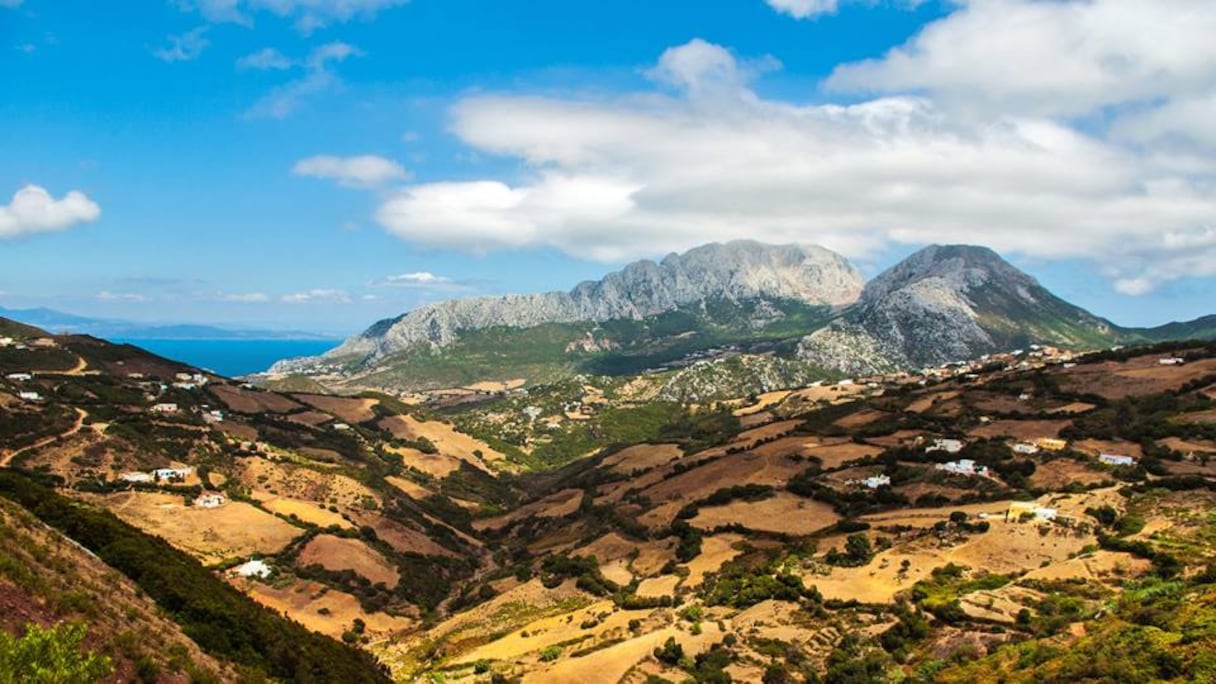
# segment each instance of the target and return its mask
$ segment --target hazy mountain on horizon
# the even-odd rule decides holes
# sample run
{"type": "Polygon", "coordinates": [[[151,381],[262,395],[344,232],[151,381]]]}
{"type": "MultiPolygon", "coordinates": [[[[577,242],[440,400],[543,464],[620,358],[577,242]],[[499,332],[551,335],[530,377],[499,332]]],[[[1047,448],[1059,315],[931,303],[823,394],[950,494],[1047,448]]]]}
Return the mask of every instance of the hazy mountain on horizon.
{"type": "Polygon", "coordinates": [[[84,334],[107,339],[243,340],[332,340],[339,336],[297,330],[241,329],[202,324],[153,324],[113,319],[93,318],[64,312],[48,308],[12,309],[0,307],[0,316],[58,334],[84,334]]]}

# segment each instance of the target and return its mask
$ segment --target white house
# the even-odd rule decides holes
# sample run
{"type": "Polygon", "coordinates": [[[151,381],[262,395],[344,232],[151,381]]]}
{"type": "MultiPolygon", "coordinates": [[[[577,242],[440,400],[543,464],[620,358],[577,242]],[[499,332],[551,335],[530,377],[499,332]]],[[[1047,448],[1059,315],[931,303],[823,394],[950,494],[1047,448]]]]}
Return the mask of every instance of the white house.
{"type": "Polygon", "coordinates": [[[1014,453],[1026,455],[1032,455],[1039,452],[1039,447],[1031,443],[1021,442],[1013,445],[1012,450],[1014,453]]]}
{"type": "Polygon", "coordinates": [[[154,476],[151,474],[143,472],[128,472],[120,475],[119,480],[132,483],[150,483],[154,481],[154,476]]]}
{"type": "Polygon", "coordinates": [[[0,337],[0,347],[7,347],[11,346],[15,344],[15,340],[11,337],[0,337]]]}
{"type": "Polygon", "coordinates": [[[179,408],[176,403],[158,403],[151,407],[151,412],[166,414],[178,412],[179,408]]]}
{"type": "Polygon", "coordinates": [[[960,459],[959,461],[936,464],[935,469],[942,470],[953,474],[968,475],[975,475],[988,476],[988,468],[985,466],[977,466],[974,460],[968,459],[960,459]]]}
{"type": "Polygon", "coordinates": [[[961,452],[965,445],[961,440],[953,439],[936,439],[930,446],[926,448],[926,452],[932,452],[941,451],[952,454],[961,452]]]}
{"type": "Polygon", "coordinates": [[[347,431],[351,429],[351,425],[344,423],[336,423],[331,427],[337,431],[347,431]]]}
{"type": "Polygon", "coordinates": [[[1184,359],[1176,357],[1172,357],[1168,358],[1163,358],[1159,360],[1159,364],[1164,366],[1173,365],[1181,365],[1185,363],[1184,359]]]}
{"type": "Polygon", "coordinates": [[[1113,454],[1104,454],[1099,455],[1098,460],[1103,463],[1114,466],[1134,466],[1136,463],[1136,459],[1129,456],[1113,454]]]}
{"type": "Polygon", "coordinates": [[[867,478],[861,481],[862,485],[870,489],[876,489],[882,486],[891,486],[891,480],[889,476],[885,475],[876,475],[867,478]]]}
{"type": "Polygon", "coordinates": [[[227,503],[225,498],[222,494],[208,493],[201,495],[195,499],[194,503],[197,507],[209,509],[217,508],[227,503]]]}
{"type": "Polygon", "coordinates": [[[31,381],[33,376],[29,373],[25,373],[20,372],[16,373],[7,374],[6,378],[12,381],[18,382],[31,381]]]}
{"type": "Polygon", "coordinates": [[[255,577],[263,579],[267,578],[271,575],[273,571],[271,567],[263,561],[259,559],[254,559],[234,568],[235,573],[242,577],[255,577]]]}
{"type": "Polygon", "coordinates": [[[220,410],[211,410],[203,413],[203,420],[207,423],[218,423],[224,421],[224,413],[220,410]]]}
{"type": "Polygon", "coordinates": [[[153,470],[152,474],[156,480],[165,480],[184,479],[192,475],[193,469],[189,467],[183,467],[181,468],[162,468],[153,470]]]}
{"type": "Polygon", "coordinates": [[[38,392],[28,391],[23,391],[18,393],[19,398],[23,400],[32,402],[41,401],[42,398],[38,392]]]}

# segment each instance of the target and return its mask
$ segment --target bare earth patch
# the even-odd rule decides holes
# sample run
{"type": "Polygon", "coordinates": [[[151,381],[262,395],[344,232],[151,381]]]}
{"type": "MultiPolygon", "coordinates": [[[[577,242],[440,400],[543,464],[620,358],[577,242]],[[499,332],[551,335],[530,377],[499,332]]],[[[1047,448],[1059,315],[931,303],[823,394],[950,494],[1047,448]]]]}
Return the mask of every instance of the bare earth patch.
{"type": "Polygon", "coordinates": [[[273,554],[282,550],[294,539],[302,534],[302,530],[244,502],[230,502],[218,508],[210,509],[185,506],[182,496],[153,493],[124,492],[105,496],[90,497],[127,522],[151,534],[160,536],[176,547],[194,555],[205,563],[215,563],[256,554],[273,554]]]}
{"type": "Polygon", "coordinates": [[[626,474],[639,470],[645,470],[666,464],[683,456],[683,451],[675,444],[661,444],[657,445],[643,444],[629,447],[608,456],[603,460],[602,465],[610,468],[612,472],[626,474]]]}
{"type": "Polygon", "coordinates": [[[400,579],[398,571],[381,555],[359,540],[337,537],[330,535],[319,535],[311,541],[301,550],[298,563],[302,566],[317,564],[331,571],[350,570],[361,576],[366,578],[374,584],[382,581],[389,589],[396,587],[400,579]]]}
{"type": "Polygon", "coordinates": [[[230,410],[235,412],[252,414],[265,412],[278,413],[286,413],[303,408],[302,405],[284,396],[269,392],[248,390],[233,385],[213,383],[207,386],[208,391],[215,396],[230,410]]]}
{"type": "Polygon", "coordinates": [[[369,635],[374,637],[402,631],[413,627],[417,622],[407,618],[392,616],[382,612],[368,613],[363,611],[356,597],[315,582],[297,579],[279,587],[260,582],[234,578],[232,582],[257,602],[302,624],[310,630],[324,634],[336,639],[344,632],[349,630],[355,619],[363,620],[369,635]]]}
{"type": "Polygon", "coordinates": [[[361,423],[372,420],[376,415],[372,408],[378,404],[378,400],[365,398],[339,397],[326,395],[296,394],[293,397],[323,411],[330,413],[351,424],[361,423]]]}
{"type": "Polygon", "coordinates": [[[740,524],[749,529],[788,534],[797,536],[808,535],[831,526],[840,520],[840,516],[826,503],[802,498],[786,492],[780,492],[774,497],[756,502],[735,501],[724,506],[701,508],[697,516],[690,521],[693,526],[703,529],[711,529],[732,524],[740,524]]]}

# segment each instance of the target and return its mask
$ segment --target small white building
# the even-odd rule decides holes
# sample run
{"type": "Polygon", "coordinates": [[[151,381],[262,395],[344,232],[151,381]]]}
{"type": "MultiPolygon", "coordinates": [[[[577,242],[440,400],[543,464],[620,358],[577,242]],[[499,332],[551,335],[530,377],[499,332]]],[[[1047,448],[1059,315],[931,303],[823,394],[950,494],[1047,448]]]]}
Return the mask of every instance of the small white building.
{"type": "Polygon", "coordinates": [[[1039,453],[1039,447],[1034,444],[1025,442],[1020,442],[1012,445],[1012,451],[1017,454],[1028,455],[1033,455],[1039,453]]]}
{"type": "Polygon", "coordinates": [[[977,466],[974,460],[970,459],[961,459],[957,461],[937,464],[935,468],[949,473],[963,475],[974,475],[987,476],[990,470],[985,466],[977,466]]]}
{"type": "Polygon", "coordinates": [[[1168,358],[1163,358],[1159,360],[1159,364],[1164,366],[1181,365],[1185,363],[1184,359],[1176,357],[1170,357],[1168,358]]]}
{"type": "Polygon", "coordinates": [[[194,500],[194,505],[201,508],[210,509],[218,508],[226,503],[226,499],[222,494],[212,493],[206,493],[201,495],[194,500]]]}
{"type": "Polygon", "coordinates": [[[861,481],[862,485],[870,489],[878,489],[879,487],[891,485],[891,478],[887,475],[876,475],[867,478],[861,481]]]}
{"type": "Polygon", "coordinates": [[[33,376],[29,373],[18,372],[16,373],[11,373],[6,376],[8,380],[16,382],[23,382],[32,380],[33,376]]]}
{"type": "Polygon", "coordinates": [[[189,467],[182,467],[178,468],[162,468],[153,470],[152,475],[157,480],[183,480],[188,477],[193,473],[193,469],[189,467]]]}
{"type": "Polygon", "coordinates": [[[1136,463],[1136,459],[1130,456],[1113,454],[1108,454],[1104,453],[1099,455],[1098,460],[1102,463],[1114,466],[1134,466],[1136,463]]]}
{"type": "Polygon", "coordinates": [[[351,429],[351,425],[344,423],[336,423],[331,427],[337,431],[347,431],[351,429]]]}
{"type": "Polygon", "coordinates": [[[935,452],[939,451],[951,454],[960,453],[965,445],[961,440],[953,439],[935,439],[930,446],[926,448],[926,452],[935,452]]]}
{"type": "Polygon", "coordinates": [[[224,413],[220,410],[211,410],[203,413],[203,420],[207,423],[218,423],[224,421],[224,413]]]}
{"type": "Polygon", "coordinates": [[[0,337],[0,347],[7,347],[11,346],[15,344],[15,340],[11,337],[4,336],[6,337],[0,337]]]}
{"type": "Polygon", "coordinates": [[[128,472],[120,475],[118,479],[123,482],[136,483],[152,483],[155,479],[153,475],[145,472],[128,472]]]}
{"type": "Polygon", "coordinates": [[[180,407],[175,403],[159,403],[152,406],[150,410],[156,413],[169,414],[178,412],[180,407]]]}
{"type": "Polygon", "coordinates": [[[34,402],[41,401],[42,397],[38,392],[28,391],[23,391],[18,393],[19,398],[25,401],[34,402]]]}
{"type": "Polygon", "coordinates": [[[233,569],[237,575],[248,578],[255,577],[262,579],[268,578],[273,572],[272,568],[262,560],[258,559],[253,559],[233,569]]]}

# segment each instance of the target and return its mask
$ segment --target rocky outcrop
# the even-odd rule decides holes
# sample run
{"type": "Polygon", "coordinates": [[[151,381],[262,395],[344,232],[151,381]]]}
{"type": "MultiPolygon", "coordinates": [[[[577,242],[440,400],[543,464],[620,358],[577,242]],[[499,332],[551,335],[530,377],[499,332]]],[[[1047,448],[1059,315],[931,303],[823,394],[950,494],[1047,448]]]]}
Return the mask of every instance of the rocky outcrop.
{"type": "MultiPolygon", "coordinates": [[[[638,320],[692,305],[719,300],[743,302],[789,300],[815,305],[845,306],[857,300],[864,282],[859,272],[843,257],[819,246],[768,245],[752,241],[737,241],[705,245],[681,254],[671,254],[659,262],[638,261],[597,281],[584,282],[568,292],[500,296],[448,301],[425,306],[394,319],[379,322],[326,355],[326,359],[361,357],[366,363],[400,351],[423,346],[440,349],[456,341],[462,332],[500,326],[527,328],[549,323],[596,322],[625,319],[638,320]]],[[[299,360],[276,365],[277,372],[301,369],[314,360],[299,360]]],[[[765,316],[781,315],[772,306],[756,308],[765,316]]]]}

